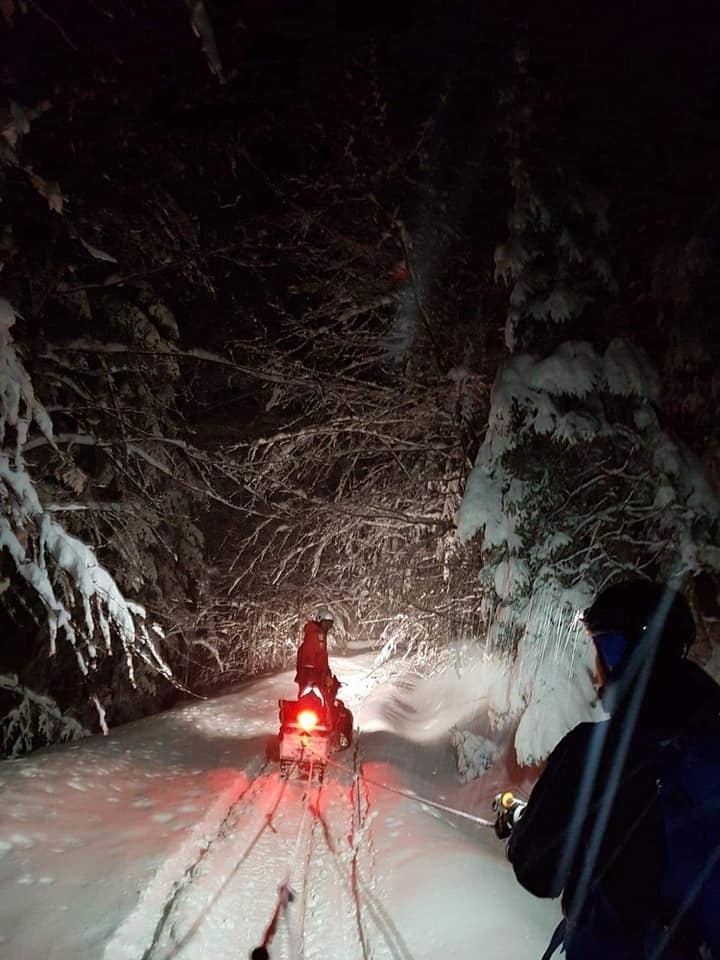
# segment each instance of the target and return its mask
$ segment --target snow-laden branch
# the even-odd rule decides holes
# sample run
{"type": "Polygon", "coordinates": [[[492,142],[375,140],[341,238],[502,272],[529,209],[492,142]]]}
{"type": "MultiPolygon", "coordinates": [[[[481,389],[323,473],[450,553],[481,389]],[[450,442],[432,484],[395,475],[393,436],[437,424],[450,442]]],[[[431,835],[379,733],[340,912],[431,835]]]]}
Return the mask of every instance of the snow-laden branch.
{"type": "Polygon", "coordinates": [[[85,728],[73,718],[62,713],[57,704],[51,697],[37,693],[20,683],[16,674],[0,674],[0,689],[16,697],[19,702],[9,710],[3,719],[2,727],[3,749],[4,754],[10,757],[17,757],[32,750],[38,740],[47,745],[59,741],[75,740],[89,735],[90,731],[85,728]]]}
{"type": "Polygon", "coordinates": [[[51,420],[35,393],[29,376],[17,354],[11,332],[16,317],[8,301],[0,301],[0,549],[8,554],[17,577],[24,582],[44,610],[48,628],[50,656],[56,654],[58,638],[71,644],[80,671],[85,677],[95,669],[99,658],[113,653],[115,641],[119,643],[130,683],[135,684],[135,657],[141,654],[150,661],[158,672],[170,678],[171,671],[148,634],[143,608],[125,598],[111,574],[98,560],[93,549],[65,528],[43,502],[39,486],[24,455],[32,441],[28,435],[34,426],[43,440],[55,446],[51,420]]]}
{"type": "MultiPolygon", "coordinates": [[[[252,380],[259,380],[286,388],[292,386],[308,389],[320,389],[325,382],[317,373],[298,363],[293,363],[286,356],[274,366],[266,361],[256,366],[240,363],[225,356],[200,348],[181,349],[167,347],[162,350],[141,348],[121,343],[102,343],[88,339],[77,339],[46,347],[41,359],[62,362],[62,355],[67,353],[114,356],[161,357],[166,354],[171,359],[203,362],[226,368],[245,375],[252,380]]],[[[362,386],[376,393],[388,393],[387,388],[369,383],[362,386]]],[[[337,373],[336,379],[347,384],[356,382],[354,378],[337,373]]]]}

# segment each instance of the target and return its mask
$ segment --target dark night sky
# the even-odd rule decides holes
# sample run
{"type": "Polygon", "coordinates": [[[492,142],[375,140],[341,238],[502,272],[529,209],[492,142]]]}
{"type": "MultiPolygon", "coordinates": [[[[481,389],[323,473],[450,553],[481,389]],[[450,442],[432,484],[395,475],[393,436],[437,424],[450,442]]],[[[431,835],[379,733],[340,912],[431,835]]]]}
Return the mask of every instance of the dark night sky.
{"type": "MultiPolygon", "coordinates": [[[[277,0],[273,2],[218,0],[208,3],[226,70],[242,84],[250,73],[272,85],[287,81],[286,96],[321,100],[335,89],[338,72],[373,48],[389,100],[392,122],[410,126],[421,116],[438,112],[439,135],[461,142],[472,153],[479,138],[473,126],[480,123],[504,75],[509,77],[513,42],[526,36],[537,83],[561,104],[556,131],[569,145],[602,158],[611,139],[629,142],[638,159],[657,168],[658,177],[666,176],[666,167],[686,165],[688,150],[698,154],[698,163],[718,145],[714,126],[719,82],[720,16],[714,3],[641,2],[539,3],[471,2],[403,2],[384,5],[277,0]],[[447,106],[440,112],[438,99],[447,93],[447,106]]],[[[150,99],[180,71],[206,69],[191,33],[180,0],[137,5],[121,3],[91,4],[74,0],[52,3],[43,6],[61,24],[78,55],[60,37],[52,22],[17,16],[6,63],[12,63],[12,79],[4,72],[6,90],[26,103],[84,73],[88,79],[112,62],[130,64],[137,76],[159,74],[164,78],[142,91],[150,99]]]]}

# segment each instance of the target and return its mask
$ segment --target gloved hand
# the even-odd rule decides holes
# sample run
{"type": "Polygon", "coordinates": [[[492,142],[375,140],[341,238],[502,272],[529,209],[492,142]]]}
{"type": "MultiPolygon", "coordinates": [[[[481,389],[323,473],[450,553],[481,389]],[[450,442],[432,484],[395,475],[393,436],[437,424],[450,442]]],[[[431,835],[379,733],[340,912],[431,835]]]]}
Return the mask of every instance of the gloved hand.
{"type": "Polygon", "coordinates": [[[494,829],[498,838],[505,839],[510,836],[513,827],[524,811],[526,803],[518,799],[509,790],[494,797],[493,804],[493,811],[495,815],[494,829]]]}

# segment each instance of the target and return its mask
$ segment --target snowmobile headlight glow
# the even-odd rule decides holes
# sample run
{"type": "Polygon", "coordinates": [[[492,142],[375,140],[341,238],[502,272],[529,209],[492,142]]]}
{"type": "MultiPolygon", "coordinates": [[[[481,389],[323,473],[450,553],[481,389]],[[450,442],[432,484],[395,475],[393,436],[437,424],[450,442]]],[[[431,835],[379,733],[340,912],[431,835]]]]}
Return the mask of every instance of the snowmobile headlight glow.
{"type": "Polygon", "coordinates": [[[312,710],[306,709],[300,711],[297,716],[297,722],[301,729],[307,732],[311,731],[318,725],[319,719],[317,714],[312,710]]]}

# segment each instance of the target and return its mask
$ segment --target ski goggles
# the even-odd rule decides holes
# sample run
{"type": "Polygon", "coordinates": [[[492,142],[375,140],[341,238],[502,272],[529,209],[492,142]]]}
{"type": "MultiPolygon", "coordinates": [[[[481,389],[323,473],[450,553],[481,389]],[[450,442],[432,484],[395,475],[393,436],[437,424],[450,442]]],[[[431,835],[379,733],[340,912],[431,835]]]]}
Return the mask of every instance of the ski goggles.
{"type": "Polygon", "coordinates": [[[611,673],[616,670],[623,660],[627,651],[628,643],[624,634],[617,631],[604,631],[591,634],[595,646],[605,668],[611,673]]]}

